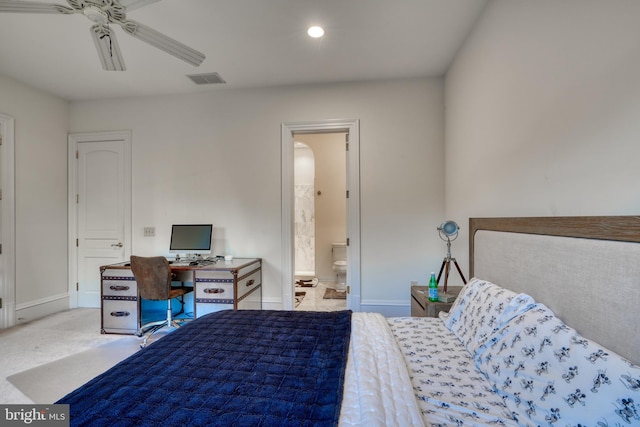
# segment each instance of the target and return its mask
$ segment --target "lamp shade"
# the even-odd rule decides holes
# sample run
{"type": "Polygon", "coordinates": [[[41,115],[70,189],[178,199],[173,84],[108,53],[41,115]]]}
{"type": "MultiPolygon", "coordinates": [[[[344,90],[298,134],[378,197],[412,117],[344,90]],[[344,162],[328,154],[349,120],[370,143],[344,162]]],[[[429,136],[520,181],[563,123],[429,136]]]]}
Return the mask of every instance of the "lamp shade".
{"type": "Polygon", "coordinates": [[[450,220],[440,224],[442,225],[438,228],[448,236],[452,236],[458,233],[459,228],[456,222],[450,220]]]}

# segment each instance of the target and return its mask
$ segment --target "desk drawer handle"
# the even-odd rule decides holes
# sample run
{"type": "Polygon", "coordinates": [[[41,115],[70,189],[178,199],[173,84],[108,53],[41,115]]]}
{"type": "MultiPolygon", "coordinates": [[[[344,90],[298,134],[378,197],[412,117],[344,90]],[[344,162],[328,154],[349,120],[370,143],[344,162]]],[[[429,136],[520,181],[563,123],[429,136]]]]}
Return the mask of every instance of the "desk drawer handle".
{"type": "Polygon", "coordinates": [[[226,291],[222,288],[205,288],[204,291],[204,293],[211,294],[220,294],[225,292],[226,291]]]}
{"type": "Polygon", "coordinates": [[[130,289],[130,287],[125,285],[111,285],[110,288],[111,290],[116,291],[126,291],[130,289]]]}
{"type": "Polygon", "coordinates": [[[114,317],[126,317],[130,315],[130,312],[126,311],[115,311],[110,313],[110,315],[114,317]]]}
{"type": "Polygon", "coordinates": [[[255,280],[253,279],[251,279],[247,281],[246,286],[248,287],[252,286],[255,282],[255,280]]]}

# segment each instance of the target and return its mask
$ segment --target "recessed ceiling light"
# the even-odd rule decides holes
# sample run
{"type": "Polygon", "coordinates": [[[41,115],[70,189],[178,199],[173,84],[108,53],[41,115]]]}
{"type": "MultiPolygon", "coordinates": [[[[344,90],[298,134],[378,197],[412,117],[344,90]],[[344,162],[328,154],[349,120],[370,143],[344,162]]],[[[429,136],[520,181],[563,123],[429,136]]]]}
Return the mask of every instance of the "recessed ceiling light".
{"type": "Polygon", "coordinates": [[[322,27],[317,26],[313,26],[309,28],[307,32],[309,36],[315,38],[319,38],[323,36],[324,35],[324,31],[322,27]]]}

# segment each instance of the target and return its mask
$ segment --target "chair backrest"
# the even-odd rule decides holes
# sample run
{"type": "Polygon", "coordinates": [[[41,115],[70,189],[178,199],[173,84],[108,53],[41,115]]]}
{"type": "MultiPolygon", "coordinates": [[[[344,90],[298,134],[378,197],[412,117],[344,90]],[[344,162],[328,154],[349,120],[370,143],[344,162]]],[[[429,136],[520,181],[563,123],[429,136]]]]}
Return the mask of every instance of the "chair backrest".
{"type": "Polygon", "coordinates": [[[143,299],[154,300],[165,300],[169,299],[171,287],[171,274],[170,265],[167,259],[163,256],[151,257],[130,256],[131,269],[137,283],[139,294],[143,299]]]}

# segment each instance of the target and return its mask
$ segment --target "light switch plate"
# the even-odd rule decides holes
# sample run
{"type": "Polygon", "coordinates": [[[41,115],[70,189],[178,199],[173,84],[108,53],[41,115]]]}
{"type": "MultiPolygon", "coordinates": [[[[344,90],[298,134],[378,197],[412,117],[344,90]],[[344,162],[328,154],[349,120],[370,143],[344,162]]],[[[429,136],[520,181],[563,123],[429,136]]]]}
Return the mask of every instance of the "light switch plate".
{"type": "Polygon", "coordinates": [[[154,237],[155,235],[155,227],[144,227],[144,233],[143,231],[144,237],[154,237]]]}

